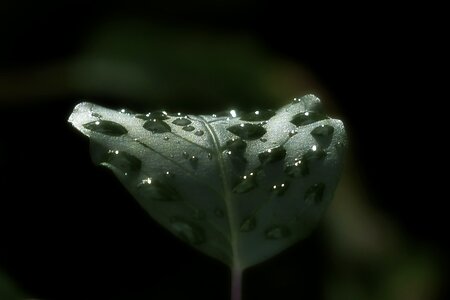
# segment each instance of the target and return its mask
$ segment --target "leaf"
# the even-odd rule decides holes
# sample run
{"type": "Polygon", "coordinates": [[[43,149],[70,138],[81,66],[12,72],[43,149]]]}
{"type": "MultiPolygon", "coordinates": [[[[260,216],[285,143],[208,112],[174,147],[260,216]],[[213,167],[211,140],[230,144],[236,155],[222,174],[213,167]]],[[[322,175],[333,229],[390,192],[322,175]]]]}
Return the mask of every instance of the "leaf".
{"type": "Polygon", "coordinates": [[[82,103],[76,106],[69,120],[81,132],[91,138],[91,152],[94,161],[111,169],[123,184],[153,218],[178,237],[203,252],[233,267],[244,269],[268,259],[306,236],[316,224],[330,201],[337,184],[341,169],[345,131],[341,121],[324,116],[318,97],[308,95],[294,101],[275,112],[268,110],[237,115],[236,111],[221,115],[203,116],[171,114],[162,111],[145,114],[133,114],[124,110],[115,111],[89,103],[82,103]]]}

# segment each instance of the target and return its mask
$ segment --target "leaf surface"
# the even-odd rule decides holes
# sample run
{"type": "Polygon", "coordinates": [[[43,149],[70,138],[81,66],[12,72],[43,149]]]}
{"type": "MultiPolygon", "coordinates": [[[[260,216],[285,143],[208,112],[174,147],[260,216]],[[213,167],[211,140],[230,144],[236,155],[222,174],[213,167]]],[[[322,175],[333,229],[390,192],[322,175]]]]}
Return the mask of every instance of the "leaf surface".
{"type": "Polygon", "coordinates": [[[110,168],[122,183],[152,217],[174,234],[194,247],[230,266],[244,269],[268,259],[306,236],[314,228],[332,197],[340,175],[345,137],[345,130],[341,121],[329,118],[323,113],[319,99],[311,94],[293,101],[275,112],[270,110],[239,114],[235,110],[225,114],[199,116],[167,113],[163,111],[141,114],[112,110],[90,103],[82,103],[76,106],[68,121],[91,139],[91,152],[94,162],[110,168]]]}

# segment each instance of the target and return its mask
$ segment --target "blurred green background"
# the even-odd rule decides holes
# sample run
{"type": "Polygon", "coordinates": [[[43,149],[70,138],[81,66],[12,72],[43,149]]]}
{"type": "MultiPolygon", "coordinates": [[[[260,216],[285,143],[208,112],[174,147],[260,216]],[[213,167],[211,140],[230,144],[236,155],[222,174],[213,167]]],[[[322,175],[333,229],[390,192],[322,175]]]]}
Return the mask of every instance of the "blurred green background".
{"type": "Polygon", "coordinates": [[[273,259],[247,271],[244,284],[244,299],[403,300],[424,300],[445,299],[447,292],[445,281],[448,265],[442,239],[445,235],[444,212],[426,203],[433,196],[420,188],[422,176],[411,174],[411,159],[401,150],[403,144],[415,139],[415,133],[403,128],[401,117],[408,98],[399,78],[412,66],[402,55],[417,37],[416,24],[398,20],[398,11],[371,7],[371,13],[326,14],[322,9],[276,3],[231,1],[203,2],[170,1],[138,5],[133,3],[28,2],[3,1],[1,6],[0,89],[0,124],[3,131],[0,145],[1,195],[0,202],[0,299],[229,299],[229,274],[225,267],[182,244],[150,219],[107,171],[96,167],[89,160],[88,143],[65,122],[74,105],[84,99],[107,106],[145,112],[163,108],[172,112],[209,113],[234,108],[245,110],[279,107],[293,98],[312,93],[320,97],[331,116],[343,119],[349,131],[350,147],[342,180],[332,204],[319,228],[307,239],[273,259]]]}

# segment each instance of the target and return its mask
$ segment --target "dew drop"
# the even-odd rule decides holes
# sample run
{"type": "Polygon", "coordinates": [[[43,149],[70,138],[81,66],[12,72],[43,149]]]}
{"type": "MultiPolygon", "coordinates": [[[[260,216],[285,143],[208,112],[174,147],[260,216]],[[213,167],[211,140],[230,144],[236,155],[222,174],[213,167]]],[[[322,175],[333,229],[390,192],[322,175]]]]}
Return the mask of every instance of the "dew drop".
{"type": "Polygon", "coordinates": [[[122,110],[121,108],[119,112],[122,114],[132,115],[135,114],[131,111],[127,109],[123,108],[122,110]]]}
{"type": "Polygon", "coordinates": [[[186,126],[192,123],[189,119],[185,118],[179,118],[175,119],[172,123],[179,126],[186,126]]]}
{"type": "Polygon", "coordinates": [[[246,166],[248,162],[244,155],[245,155],[246,147],[247,147],[247,143],[242,140],[243,139],[234,138],[232,139],[227,141],[225,147],[226,147],[225,154],[227,154],[230,158],[233,167],[238,174],[243,174],[246,168],[246,166]]]}
{"type": "Polygon", "coordinates": [[[226,144],[226,149],[230,150],[233,154],[241,154],[245,153],[246,147],[247,147],[247,143],[240,139],[236,139],[234,138],[232,139],[227,141],[226,144]]]}
{"type": "Polygon", "coordinates": [[[133,117],[143,120],[148,120],[150,119],[147,115],[143,114],[137,114],[133,117]]]}
{"type": "Polygon", "coordinates": [[[247,113],[241,116],[240,119],[246,121],[263,121],[268,120],[275,115],[275,114],[276,113],[271,110],[259,110],[249,113],[247,113]]]}
{"type": "Polygon", "coordinates": [[[265,235],[267,239],[276,240],[288,237],[291,233],[290,229],[286,226],[282,225],[276,225],[269,228],[265,231],[265,235]]]}
{"type": "Polygon", "coordinates": [[[194,128],[196,127],[194,127],[190,125],[182,127],[183,130],[186,131],[190,132],[196,129],[194,128]]]}
{"type": "Polygon", "coordinates": [[[287,190],[289,186],[290,185],[286,182],[283,183],[278,185],[273,185],[271,188],[272,193],[273,193],[278,196],[282,196],[287,190]]]}
{"type": "Polygon", "coordinates": [[[194,134],[197,136],[202,136],[204,133],[204,131],[202,130],[197,130],[194,134]]]}
{"type": "Polygon", "coordinates": [[[291,130],[291,132],[290,130],[288,134],[289,136],[290,137],[291,137],[298,133],[298,131],[296,130],[291,130]]]}
{"type": "Polygon", "coordinates": [[[307,112],[302,112],[297,114],[293,116],[292,120],[290,122],[297,126],[302,126],[310,124],[327,118],[326,116],[320,113],[313,111],[305,111],[307,112]]]}
{"type": "Polygon", "coordinates": [[[91,112],[91,116],[97,118],[101,119],[102,117],[102,115],[98,113],[94,112],[91,112]]]}
{"type": "Polygon", "coordinates": [[[265,138],[260,138],[260,141],[263,142],[267,142],[267,139],[265,138]]]}
{"type": "Polygon", "coordinates": [[[316,140],[324,147],[328,146],[331,142],[334,131],[334,127],[330,125],[323,124],[311,130],[311,135],[313,135],[316,140]]]}
{"type": "Polygon", "coordinates": [[[145,199],[155,201],[170,202],[177,201],[181,201],[182,199],[177,190],[170,185],[166,182],[155,179],[149,177],[144,179],[137,185],[138,193],[145,199]]]}
{"type": "Polygon", "coordinates": [[[285,158],[286,154],[286,150],[281,146],[280,146],[270,149],[269,149],[259,154],[258,157],[261,163],[265,164],[281,160],[285,158]]]}
{"type": "Polygon", "coordinates": [[[296,157],[294,164],[290,165],[285,168],[285,172],[288,176],[293,177],[297,177],[309,175],[311,166],[315,162],[321,160],[325,158],[327,154],[324,150],[320,149],[314,144],[311,149],[306,152],[300,159],[296,157]]]}
{"type": "Polygon", "coordinates": [[[84,124],[83,127],[89,130],[97,132],[105,135],[114,136],[120,136],[125,134],[129,131],[123,126],[115,122],[104,120],[96,120],[98,121],[94,121],[84,124]]]}
{"type": "Polygon", "coordinates": [[[169,118],[168,114],[164,111],[154,111],[156,112],[151,112],[144,115],[145,114],[139,114],[135,115],[135,117],[140,119],[147,120],[155,119],[156,120],[165,120],[169,118]]]}
{"type": "Polygon", "coordinates": [[[182,154],[183,158],[188,159],[189,158],[189,154],[185,151],[184,150],[182,154]]]}
{"type": "Polygon", "coordinates": [[[169,171],[167,171],[163,174],[168,178],[172,178],[176,176],[175,175],[169,171]]]}
{"type": "Polygon", "coordinates": [[[340,152],[338,153],[342,153],[342,152],[345,147],[345,144],[339,141],[339,143],[338,141],[335,145],[336,150],[340,152]]]}
{"type": "Polygon", "coordinates": [[[170,221],[171,226],[176,235],[182,240],[190,244],[194,245],[198,245],[202,244],[206,241],[205,234],[202,228],[193,223],[187,221],[181,218],[177,217],[173,217],[170,221]]]}
{"type": "Polygon", "coordinates": [[[235,193],[239,193],[237,194],[249,192],[257,186],[256,179],[256,175],[254,172],[250,173],[250,174],[243,176],[238,184],[234,186],[233,191],[235,193]]]}
{"type": "Polygon", "coordinates": [[[329,137],[333,135],[334,131],[334,127],[330,125],[323,124],[315,128],[311,131],[311,134],[316,137],[329,137]]]}
{"type": "Polygon", "coordinates": [[[295,177],[305,176],[309,174],[309,169],[306,163],[301,160],[297,160],[293,165],[290,165],[285,168],[285,172],[288,176],[296,178],[295,177]]]}
{"type": "Polygon", "coordinates": [[[167,112],[165,111],[156,111],[154,112],[149,113],[146,115],[150,118],[160,120],[165,120],[169,118],[167,112]]]}
{"type": "Polygon", "coordinates": [[[242,222],[240,226],[240,231],[243,232],[249,232],[255,229],[256,227],[256,219],[254,216],[250,216],[250,217],[245,218],[242,222]]]}
{"type": "Polygon", "coordinates": [[[124,174],[131,173],[136,173],[140,171],[141,167],[141,161],[134,156],[123,151],[115,150],[108,150],[107,154],[102,160],[106,163],[111,165],[122,171],[124,174]]]}
{"type": "Polygon", "coordinates": [[[213,156],[212,153],[209,152],[207,155],[208,159],[211,160],[212,160],[213,156]]]}
{"type": "Polygon", "coordinates": [[[193,155],[194,156],[189,157],[189,160],[191,165],[195,170],[198,166],[198,157],[197,157],[193,155]]]}
{"type": "Polygon", "coordinates": [[[150,131],[153,133],[164,133],[171,132],[171,129],[169,125],[163,121],[161,120],[156,119],[152,119],[145,122],[143,126],[146,130],[150,131]]]}
{"type": "Polygon", "coordinates": [[[327,154],[324,150],[317,147],[317,145],[313,145],[310,150],[307,151],[303,156],[302,160],[303,160],[306,162],[310,162],[318,160],[321,160],[325,158],[327,154]]]}
{"type": "Polygon", "coordinates": [[[170,140],[169,139],[169,137],[168,136],[164,136],[163,140],[164,139],[166,141],[170,140]]]}
{"type": "Polygon", "coordinates": [[[243,139],[253,140],[261,137],[266,133],[266,129],[259,125],[255,124],[242,123],[242,124],[235,125],[227,128],[227,130],[238,136],[243,139]]]}
{"type": "Polygon", "coordinates": [[[325,184],[323,183],[318,183],[314,184],[306,190],[304,197],[305,202],[311,204],[317,204],[321,202],[323,198],[325,188],[325,184]]]}

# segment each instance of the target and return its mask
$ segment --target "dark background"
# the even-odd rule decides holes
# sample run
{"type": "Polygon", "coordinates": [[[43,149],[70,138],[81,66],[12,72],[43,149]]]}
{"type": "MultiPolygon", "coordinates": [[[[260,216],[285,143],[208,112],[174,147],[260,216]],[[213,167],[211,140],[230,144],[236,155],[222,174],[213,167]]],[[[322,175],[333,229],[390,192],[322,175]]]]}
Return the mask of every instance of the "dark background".
{"type": "Polygon", "coordinates": [[[88,142],[66,122],[74,105],[84,99],[111,107],[145,111],[162,108],[193,113],[209,113],[235,107],[248,110],[260,107],[276,107],[306,93],[317,93],[333,116],[343,119],[348,129],[351,147],[341,189],[320,228],[311,237],[271,260],[247,271],[244,286],[244,299],[436,299],[444,296],[444,279],[448,267],[443,246],[445,211],[440,209],[437,182],[428,185],[429,174],[423,169],[438,151],[433,139],[428,146],[424,141],[433,131],[422,129],[436,109],[433,90],[425,89],[438,48],[433,37],[439,18],[426,8],[377,6],[356,8],[336,7],[317,8],[289,5],[279,2],[270,4],[233,1],[188,3],[173,1],[142,5],[105,3],[20,3],[6,0],[1,7],[0,86],[0,121],[2,136],[0,144],[1,195],[0,202],[0,268],[23,294],[42,299],[229,299],[229,276],[227,268],[184,245],[149,218],[109,171],[94,166],[89,157],[88,142]]]}

